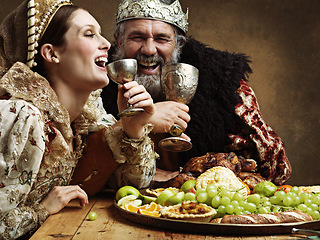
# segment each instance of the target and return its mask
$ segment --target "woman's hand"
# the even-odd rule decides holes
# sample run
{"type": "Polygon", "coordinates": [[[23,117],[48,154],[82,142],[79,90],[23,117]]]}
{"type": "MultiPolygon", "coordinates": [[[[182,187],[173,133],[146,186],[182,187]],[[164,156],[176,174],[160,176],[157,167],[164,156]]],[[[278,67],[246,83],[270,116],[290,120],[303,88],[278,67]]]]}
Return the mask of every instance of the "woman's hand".
{"type": "Polygon", "coordinates": [[[128,137],[136,139],[140,138],[144,133],[143,127],[147,124],[154,113],[155,109],[153,102],[153,100],[150,95],[143,86],[134,81],[118,86],[118,107],[120,112],[124,110],[127,106],[127,98],[129,104],[133,105],[133,107],[144,108],[145,112],[137,114],[136,116],[130,117],[123,117],[121,120],[123,128],[128,137]]]}
{"type": "Polygon", "coordinates": [[[55,186],[50,192],[47,197],[43,200],[41,204],[45,207],[49,214],[53,214],[57,213],[62,209],[72,200],[77,198],[80,200],[80,204],[82,207],[88,204],[88,197],[85,191],[78,186],[76,185],[72,185],[70,186],[55,186]]]}

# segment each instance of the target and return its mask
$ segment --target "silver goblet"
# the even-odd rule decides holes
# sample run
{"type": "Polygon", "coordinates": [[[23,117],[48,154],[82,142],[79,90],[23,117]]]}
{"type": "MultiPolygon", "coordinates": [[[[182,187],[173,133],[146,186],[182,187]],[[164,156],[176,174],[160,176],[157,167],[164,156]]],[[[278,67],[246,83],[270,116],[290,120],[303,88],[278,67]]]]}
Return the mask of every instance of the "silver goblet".
{"type": "MultiPolygon", "coordinates": [[[[166,65],[162,68],[161,81],[161,85],[167,100],[175,101],[187,104],[192,100],[196,91],[198,85],[198,81],[199,73],[198,69],[191,65],[183,63],[177,63],[175,64],[170,64],[166,65]]],[[[183,132],[182,127],[174,123],[169,133],[173,136],[160,140],[159,145],[160,147],[168,151],[179,152],[188,150],[192,148],[192,143],[180,137],[183,132]]]]}
{"type": "MultiPolygon", "coordinates": [[[[134,59],[121,59],[108,64],[106,67],[108,75],[112,81],[113,81],[118,84],[123,84],[127,82],[133,81],[137,72],[137,61],[134,59]]],[[[123,111],[118,114],[118,117],[127,117],[134,116],[142,112],[144,112],[144,108],[134,108],[133,106],[128,103],[128,107],[123,111]]]]}

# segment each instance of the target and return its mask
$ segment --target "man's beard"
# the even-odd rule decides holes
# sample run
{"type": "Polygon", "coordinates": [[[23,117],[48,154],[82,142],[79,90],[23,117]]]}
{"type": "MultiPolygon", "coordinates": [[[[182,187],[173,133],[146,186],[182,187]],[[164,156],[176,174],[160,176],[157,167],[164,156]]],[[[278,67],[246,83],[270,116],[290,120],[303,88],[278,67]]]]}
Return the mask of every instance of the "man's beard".
{"type": "MultiPolygon", "coordinates": [[[[154,102],[164,101],[165,99],[165,95],[164,95],[160,80],[161,76],[160,73],[158,73],[154,75],[150,75],[139,73],[136,74],[135,81],[144,86],[149,93],[153,99],[154,102]]],[[[136,58],[139,63],[139,60],[143,60],[145,62],[152,62],[156,61],[160,63],[160,67],[162,68],[164,64],[164,60],[163,58],[159,56],[155,56],[137,55],[136,58]]],[[[174,50],[173,55],[173,56],[169,62],[168,61],[169,64],[176,63],[178,62],[180,57],[181,51],[181,47],[177,45],[176,46],[174,50]]],[[[125,58],[126,58],[124,51],[123,45],[120,46],[117,50],[114,56],[113,55],[114,60],[119,60],[125,58]]]]}

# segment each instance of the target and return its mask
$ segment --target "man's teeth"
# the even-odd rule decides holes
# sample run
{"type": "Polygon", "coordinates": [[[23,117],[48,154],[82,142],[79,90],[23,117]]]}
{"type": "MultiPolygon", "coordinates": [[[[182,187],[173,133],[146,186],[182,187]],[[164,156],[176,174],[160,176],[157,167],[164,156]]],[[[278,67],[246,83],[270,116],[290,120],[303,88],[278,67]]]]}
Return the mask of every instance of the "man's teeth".
{"type": "Polygon", "coordinates": [[[144,62],[142,63],[141,61],[139,64],[145,67],[154,67],[158,64],[157,63],[151,62],[150,63],[144,62]]]}
{"type": "Polygon", "coordinates": [[[99,58],[95,59],[95,63],[100,63],[102,64],[100,65],[105,67],[108,62],[108,58],[104,57],[97,57],[99,58]]]}

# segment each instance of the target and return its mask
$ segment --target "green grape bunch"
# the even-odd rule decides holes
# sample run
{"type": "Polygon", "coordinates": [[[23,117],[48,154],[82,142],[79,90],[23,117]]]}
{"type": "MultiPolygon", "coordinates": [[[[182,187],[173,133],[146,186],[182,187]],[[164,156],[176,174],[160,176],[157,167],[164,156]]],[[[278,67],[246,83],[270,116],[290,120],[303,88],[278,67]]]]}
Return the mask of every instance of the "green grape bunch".
{"type": "Polygon", "coordinates": [[[227,214],[232,215],[238,215],[254,213],[254,214],[275,213],[291,210],[298,210],[306,213],[312,216],[316,220],[320,220],[320,193],[315,193],[301,192],[298,186],[287,188],[278,187],[271,182],[266,181],[261,183],[257,184],[251,195],[245,197],[239,192],[241,189],[231,191],[223,186],[216,187],[218,186],[209,183],[205,189],[195,189],[195,193],[186,191],[185,200],[196,201],[200,203],[204,203],[214,208],[217,212],[215,218],[222,217],[227,214]]]}

